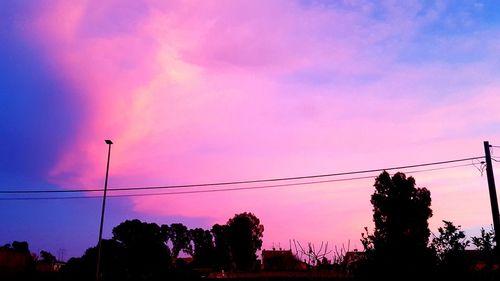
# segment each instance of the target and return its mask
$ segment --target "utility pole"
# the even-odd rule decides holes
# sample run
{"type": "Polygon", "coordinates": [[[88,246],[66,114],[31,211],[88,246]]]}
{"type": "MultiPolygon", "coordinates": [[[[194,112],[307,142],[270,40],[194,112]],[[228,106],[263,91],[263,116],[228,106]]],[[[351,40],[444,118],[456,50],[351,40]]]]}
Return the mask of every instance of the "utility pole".
{"type": "Polygon", "coordinates": [[[495,234],[495,240],[497,244],[495,250],[498,254],[500,250],[499,244],[500,242],[498,238],[500,238],[500,217],[498,204],[495,184],[493,171],[490,150],[490,145],[488,141],[484,141],[485,156],[486,166],[487,177],[489,189],[490,200],[493,219],[493,223],[495,234]]]}

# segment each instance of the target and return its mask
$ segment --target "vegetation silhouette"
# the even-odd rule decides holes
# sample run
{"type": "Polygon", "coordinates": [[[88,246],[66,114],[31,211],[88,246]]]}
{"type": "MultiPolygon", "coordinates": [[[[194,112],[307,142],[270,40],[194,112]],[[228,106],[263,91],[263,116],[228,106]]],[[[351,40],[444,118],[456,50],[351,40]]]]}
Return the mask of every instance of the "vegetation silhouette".
{"type": "Polygon", "coordinates": [[[495,240],[495,233],[492,225],[489,231],[487,231],[483,228],[481,228],[480,232],[480,236],[476,237],[472,237],[472,244],[477,248],[480,253],[482,259],[492,259],[494,256],[495,240]]]}
{"type": "Polygon", "coordinates": [[[13,242],[0,247],[0,280],[17,280],[28,279],[32,277],[35,272],[35,262],[34,258],[30,252],[28,242],[24,241],[13,241],[13,242]]]}
{"type": "Polygon", "coordinates": [[[35,253],[30,252],[28,242],[24,241],[14,241],[12,242],[0,247],[0,280],[4,281],[31,280],[41,281],[50,280],[60,280],[61,274],[55,270],[59,265],[55,256],[49,252],[41,249],[39,256],[35,253]]]}
{"type": "Polygon", "coordinates": [[[42,261],[46,263],[52,264],[56,262],[57,262],[57,260],[55,256],[49,252],[47,251],[42,250],[40,253],[40,261],[42,261]]]}
{"type": "MultiPolygon", "coordinates": [[[[336,248],[331,262],[326,256],[333,252],[328,250],[328,244],[320,246],[318,251],[311,242],[306,249],[294,240],[296,254],[291,250],[265,251],[266,261],[261,265],[267,265],[270,270],[289,270],[285,275],[278,275],[280,279],[309,280],[339,280],[343,279],[358,280],[425,280],[429,279],[456,280],[500,280],[500,259],[495,254],[496,241],[493,229],[487,231],[482,227],[480,236],[468,239],[461,227],[445,219],[437,234],[430,233],[428,221],[433,215],[431,207],[431,193],[425,188],[417,188],[415,179],[399,172],[391,176],[384,170],[375,180],[374,191],[370,199],[373,209],[374,230],[371,234],[366,226],[361,238],[365,252],[350,252],[343,247],[340,253],[336,248]],[[471,244],[475,246],[475,250],[468,249],[471,244]],[[301,256],[309,257],[303,262],[301,256]]],[[[127,220],[114,227],[111,240],[102,240],[101,271],[101,281],[125,280],[197,280],[232,276],[233,281],[248,278],[263,280],[274,278],[269,271],[256,272],[262,269],[256,253],[261,250],[264,227],[254,213],[244,212],[233,216],[224,224],[215,224],[209,229],[197,228],[191,229],[180,223],[165,224],[161,225],[141,221],[137,219],[127,220]]],[[[0,280],[71,280],[82,281],[95,279],[98,245],[87,249],[81,257],[71,259],[58,270],[61,263],[49,252],[42,250],[38,256],[30,252],[28,242],[15,241],[0,247],[0,280]]]]}
{"type": "Polygon", "coordinates": [[[373,234],[369,234],[365,227],[367,233],[362,235],[361,241],[366,251],[366,260],[360,271],[361,275],[380,278],[384,277],[403,279],[413,278],[418,279],[428,277],[434,261],[432,252],[428,247],[430,232],[428,225],[428,219],[432,216],[430,192],[425,188],[416,188],[414,177],[408,177],[403,173],[398,172],[391,177],[385,170],[375,180],[375,191],[370,198],[373,206],[373,219],[375,226],[373,234]]]}
{"type": "Polygon", "coordinates": [[[232,263],[233,258],[232,257],[232,253],[231,248],[229,242],[229,229],[227,225],[222,225],[216,224],[212,227],[211,232],[213,236],[214,246],[214,269],[221,271],[223,270],[227,271],[235,267],[232,263]]]}
{"type": "MultiPolygon", "coordinates": [[[[127,266],[127,256],[125,248],[123,244],[113,239],[108,240],[104,239],[102,241],[101,266],[101,280],[108,280],[112,281],[125,280],[129,280],[126,278],[129,274],[127,266]]],[[[98,247],[96,246],[87,249],[82,257],[69,259],[66,265],[61,270],[61,280],[67,280],[83,281],[90,280],[95,280],[98,247]]]]}
{"type": "Polygon", "coordinates": [[[479,260],[475,268],[476,272],[476,276],[473,276],[478,280],[500,280],[500,257],[496,255],[495,248],[495,244],[498,248],[498,245],[495,241],[495,232],[492,225],[489,231],[487,231],[482,227],[480,236],[474,237],[471,238],[473,244],[476,248],[478,252],[477,260],[479,260]]]}
{"type": "Polygon", "coordinates": [[[192,244],[188,252],[193,258],[192,266],[200,268],[212,268],[215,264],[213,258],[215,255],[215,248],[213,240],[213,235],[209,230],[205,230],[201,228],[196,228],[189,231],[190,240],[192,244]]]}
{"type": "Polygon", "coordinates": [[[481,229],[481,237],[471,237],[478,250],[468,250],[469,243],[464,232],[450,221],[443,221],[444,226],[438,228],[439,234],[430,241],[430,231],[428,227],[428,220],[432,215],[430,190],[415,187],[415,179],[399,172],[391,176],[384,170],[375,180],[375,190],[371,197],[371,202],[373,206],[373,220],[376,227],[371,235],[366,226],[361,241],[365,250],[364,257],[356,266],[354,272],[355,279],[365,280],[384,279],[423,280],[429,279],[478,280],[498,280],[499,269],[498,258],[494,256],[494,233],[481,229]],[[481,269],[477,268],[478,264],[486,264],[481,269]]]}
{"type": "Polygon", "coordinates": [[[245,212],[246,213],[237,214],[227,222],[228,229],[229,245],[234,263],[238,270],[249,271],[256,269],[257,261],[257,257],[256,252],[261,249],[264,226],[260,224],[260,221],[254,214],[245,212]]]}
{"type": "MultiPolygon", "coordinates": [[[[261,248],[264,227],[260,224],[260,220],[252,213],[241,213],[228,220],[226,225],[214,225],[211,230],[205,230],[201,228],[189,229],[181,223],[160,226],[155,223],[149,223],[138,220],[127,220],[112,229],[113,238],[109,240],[103,240],[102,255],[102,280],[192,280],[201,278],[202,272],[191,270],[195,268],[205,268],[209,271],[216,270],[238,270],[245,271],[254,269],[257,263],[257,257],[256,252],[261,248]],[[181,252],[191,256],[193,260],[189,264],[181,257],[181,252]]],[[[62,272],[62,280],[91,280],[95,277],[97,250],[97,246],[88,249],[82,257],[70,259],[62,272]]]]}
{"type": "Polygon", "coordinates": [[[125,261],[128,275],[131,280],[158,280],[163,279],[167,274],[167,270],[171,262],[171,258],[170,251],[166,244],[165,234],[161,230],[160,226],[155,223],[147,223],[136,219],[134,220],[128,220],[115,227],[112,231],[113,235],[113,239],[121,243],[125,250],[125,261]]]}
{"type": "Polygon", "coordinates": [[[169,240],[171,241],[172,247],[171,251],[172,253],[172,257],[174,260],[178,258],[179,253],[183,250],[190,251],[190,240],[189,231],[187,227],[180,223],[174,223],[169,226],[167,225],[162,225],[161,229],[164,234],[164,240],[165,242],[169,240]]]}
{"type": "Polygon", "coordinates": [[[457,279],[467,277],[471,278],[469,268],[472,261],[470,256],[467,254],[466,249],[470,243],[466,238],[465,232],[460,229],[460,226],[456,226],[450,221],[443,220],[444,226],[438,228],[439,236],[434,237],[430,246],[436,255],[438,270],[437,274],[443,277],[457,279]]]}

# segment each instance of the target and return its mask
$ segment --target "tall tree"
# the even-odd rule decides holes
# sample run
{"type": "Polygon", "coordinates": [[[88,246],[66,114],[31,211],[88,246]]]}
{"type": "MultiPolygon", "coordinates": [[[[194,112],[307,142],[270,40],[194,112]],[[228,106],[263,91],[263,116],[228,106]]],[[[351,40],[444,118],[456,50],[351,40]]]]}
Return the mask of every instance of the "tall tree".
{"type": "Polygon", "coordinates": [[[237,214],[227,222],[229,235],[229,243],[233,260],[238,270],[253,270],[256,265],[257,257],[256,252],[262,248],[262,240],[264,228],[260,221],[254,214],[245,212],[246,213],[237,214]]]}
{"type": "Polygon", "coordinates": [[[187,227],[181,223],[174,223],[169,226],[167,225],[162,225],[162,230],[166,236],[171,241],[172,245],[172,257],[175,261],[181,251],[190,252],[191,248],[189,231],[187,227]]]}
{"type": "Polygon", "coordinates": [[[190,252],[193,258],[193,265],[197,267],[210,267],[214,264],[213,257],[215,252],[212,235],[210,231],[199,228],[196,228],[189,231],[192,244],[190,252]]]}
{"type": "Polygon", "coordinates": [[[211,232],[213,236],[214,244],[214,268],[218,270],[228,270],[232,268],[232,258],[231,249],[229,243],[229,227],[226,225],[222,225],[216,224],[212,226],[211,232]]]}
{"type": "Polygon", "coordinates": [[[432,254],[428,247],[430,232],[428,225],[428,219],[432,216],[430,192],[425,188],[416,188],[414,177],[408,177],[403,173],[398,172],[391,177],[385,170],[375,180],[375,191],[371,198],[371,202],[373,206],[373,220],[375,224],[375,229],[373,235],[365,236],[363,243],[365,247],[373,256],[378,263],[377,268],[383,271],[385,266],[390,266],[391,272],[409,274],[422,273],[424,269],[429,267],[432,262],[432,254]]]}
{"type": "Polygon", "coordinates": [[[157,280],[164,277],[168,268],[171,263],[170,258],[170,251],[165,242],[164,236],[159,226],[155,223],[147,223],[136,219],[134,220],[128,220],[113,228],[113,238],[123,244],[127,253],[127,259],[128,267],[130,271],[132,279],[137,280],[157,280]]]}

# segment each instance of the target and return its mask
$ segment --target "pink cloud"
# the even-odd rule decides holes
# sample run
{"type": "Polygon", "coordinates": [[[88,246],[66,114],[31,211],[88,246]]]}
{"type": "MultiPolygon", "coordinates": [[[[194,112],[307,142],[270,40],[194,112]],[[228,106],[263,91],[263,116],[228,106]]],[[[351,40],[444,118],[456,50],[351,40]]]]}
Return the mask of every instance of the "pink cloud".
{"type": "MultiPolygon", "coordinates": [[[[398,61],[398,54],[409,44],[422,27],[438,18],[440,7],[431,10],[417,23],[407,20],[405,9],[389,8],[391,23],[369,17],[370,7],[351,11],[320,7],[305,8],[287,1],[266,3],[251,1],[177,3],[145,2],[136,9],[116,9],[121,1],[104,4],[88,1],[77,4],[58,2],[40,14],[29,34],[45,51],[53,63],[86,101],[87,117],[76,140],[50,174],[51,179],[62,186],[101,186],[107,151],[103,139],[114,139],[110,186],[162,185],[303,175],[374,168],[480,155],[483,138],[499,139],[498,123],[488,121],[497,116],[498,84],[481,85],[482,75],[475,75],[477,64],[458,69],[437,64],[408,65],[398,61]],[[293,81],[293,77],[310,71],[315,76],[319,70],[332,80],[322,84],[293,81]],[[439,92],[464,80],[472,81],[461,92],[442,97],[439,92]],[[487,124],[481,135],[475,129],[477,124],[487,124]]],[[[264,191],[250,191],[157,197],[140,197],[132,199],[135,213],[187,216],[208,216],[222,223],[237,212],[253,211],[268,225],[269,241],[285,243],[289,238],[346,241],[347,237],[357,241],[362,227],[372,222],[369,197],[372,192],[372,180],[291,189],[281,188],[264,191]]],[[[456,202],[469,198],[480,181],[471,174],[441,172],[435,178],[417,175],[427,186],[445,186],[434,191],[436,213],[459,217],[468,223],[487,222],[483,218],[488,209],[484,207],[484,194],[478,195],[467,214],[442,199],[451,198],[456,202]],[[454,185],[465,188],[464,192],[450,197],[448,188],[454,185]]],[[[408,16],[415,16],[416,5],[408,16]]]]}

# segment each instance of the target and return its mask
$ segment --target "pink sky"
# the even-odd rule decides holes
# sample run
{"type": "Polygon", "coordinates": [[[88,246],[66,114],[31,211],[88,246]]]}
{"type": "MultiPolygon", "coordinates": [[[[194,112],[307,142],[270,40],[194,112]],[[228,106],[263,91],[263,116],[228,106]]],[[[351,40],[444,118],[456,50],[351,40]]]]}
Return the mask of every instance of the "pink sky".
{"type": "MultiPolygon", "coordinates": [[[[484,28],[476,17],[482,6],[475,6],[464,15],[456,13],[451,3],[424,5],[417,1],[389,1],[375,4],[350,1],[336,5],[286,1],[57,1],[36,12],[33,20],[22,25],[22,33],[41,49],[58,73],[76,89],[86,114],[77,136],[47,177],[61,187],[102,186],[106,148],[103,139],[114,140],[110,173],[110,187],[181,184],[308,175],[387,167],[484,155],[482,140],[500,144],[500,82],[498,72],[499,28],[484,28]]],[[[359,238],[364,226],[372,226],[370,201],[373,179],[356,181],[263,190],[132,198],[130,217],[159,216],[202,217],[211,223],[223,223],[235,213],[247,211],[255,213],[265,226],[264,248],[279,244],[287,248],[289,239],[316,242],[350,243],[360,249],[359,238]]],[[[454,169],[414,174],[418,185],[431,189],[434,214],[431,223],[434,232],[444,218],[473,231],[491,224],[486,178],[471,166],[454,169]]]]}

